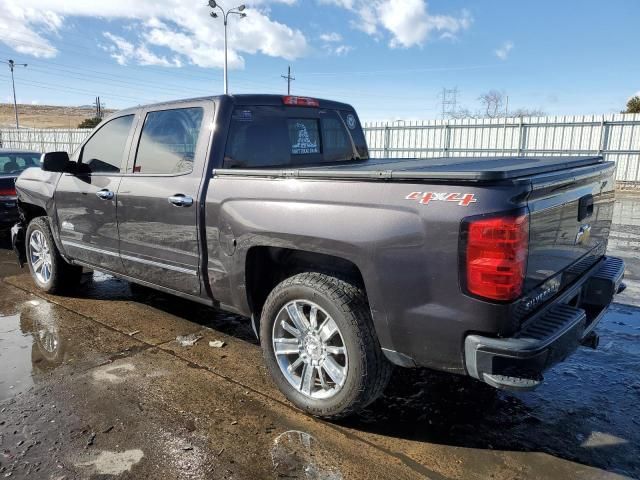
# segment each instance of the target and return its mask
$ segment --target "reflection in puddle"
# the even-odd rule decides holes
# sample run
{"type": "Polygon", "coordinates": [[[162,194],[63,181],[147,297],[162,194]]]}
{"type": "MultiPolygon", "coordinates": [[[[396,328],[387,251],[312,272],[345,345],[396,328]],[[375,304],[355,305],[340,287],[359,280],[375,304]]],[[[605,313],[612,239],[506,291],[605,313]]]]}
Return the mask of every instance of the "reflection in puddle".
{"type": "Polygon", "coordinates": [[[53,305],[47,302],[34,300],[23,303],[18,314],[0,317],[0,402],[13,397],[31,388],[34,384],[34,377],[38,374],[46,372],[58,366],[63,362],[64,342],[58,327],[57,316],[53,310],[53,305]]]}
{"type": "Polygon", "coordinates": [[[14,315],[0,317],[0,363],[2,367],[0,370],[0,402],[25,391],[34,385],[30,374],[31,370],[31,363],[30,352],[33,344],[33,340],[31,336],[23,333],[20,327],[21,315],[18,314],[14,315]]]}

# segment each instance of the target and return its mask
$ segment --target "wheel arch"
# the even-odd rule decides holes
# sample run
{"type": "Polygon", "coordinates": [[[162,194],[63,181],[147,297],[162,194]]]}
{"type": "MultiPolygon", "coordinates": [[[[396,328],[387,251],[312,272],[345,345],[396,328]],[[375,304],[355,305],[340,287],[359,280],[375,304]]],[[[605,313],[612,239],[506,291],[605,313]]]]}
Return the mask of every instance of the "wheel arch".
{"type": "Polygon", "coordinates": [[[268,295],[279,283],[287,278],[302,272],[315,272],[328,274],[357,285],[366,293],[366,289],[360,268],[352,261],[341,257],[304,250],[269,246],[254,246],[247,251],[245,265],[245,280],[247,300],[251,312],[254,331],[258,335],[261,312],[268,295]]]}

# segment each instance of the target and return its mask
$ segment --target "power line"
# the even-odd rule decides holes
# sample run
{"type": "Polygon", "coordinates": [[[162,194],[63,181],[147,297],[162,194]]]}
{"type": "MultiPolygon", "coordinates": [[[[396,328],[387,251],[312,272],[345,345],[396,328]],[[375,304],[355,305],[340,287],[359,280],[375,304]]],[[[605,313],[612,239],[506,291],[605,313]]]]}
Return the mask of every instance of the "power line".
{"type": "Polygon", "coordinates": [[[291,67],[289,64],[288,68],[288,72],[286,76],[285,75],[281,75],[281,77],[287,80],[287,95],[290,95],[291,91],[291,81],[295,80],[295,77],[292,77],[291,74],[291,67]]]}

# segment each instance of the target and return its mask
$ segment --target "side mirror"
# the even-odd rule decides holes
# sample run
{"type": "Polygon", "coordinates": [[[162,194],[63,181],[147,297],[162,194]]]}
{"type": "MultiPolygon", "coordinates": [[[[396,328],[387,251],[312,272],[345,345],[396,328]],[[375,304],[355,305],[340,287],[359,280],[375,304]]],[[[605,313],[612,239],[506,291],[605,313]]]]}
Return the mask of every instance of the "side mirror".
{"type": "Polygon", "coordinates": [[[72,173],[76,173],[76,164],[70,160],[67,152],[49,152],[42,155],[41,160],[41,166],[42,170],[50,172],[72,173]]]}

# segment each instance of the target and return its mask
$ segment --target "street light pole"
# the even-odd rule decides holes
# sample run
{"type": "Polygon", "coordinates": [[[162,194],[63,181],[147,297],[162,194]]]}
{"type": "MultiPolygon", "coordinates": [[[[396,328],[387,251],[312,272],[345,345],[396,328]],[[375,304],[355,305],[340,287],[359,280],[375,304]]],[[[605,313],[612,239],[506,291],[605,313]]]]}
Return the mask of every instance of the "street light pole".
{"type": "Polygon", "coordinates": [[[228,55],[227,50],[228,52],[227,45],[227,17],[225,14],[224,21],[224,91],[225,95],[228,95],[228,55]]]}
{"type": "Polygon", "coordinates": [[[19,129],[19,122],[17,106],[14,75],[14,70],[15,66],[27,67],[27,64],[17,64],[11,59],[7,60],[9,61],[3,62],[9,66],[11,73],[12,85],[14,105],[14,109],[16,125],[16,129],[19,129]]]}
{"type": "MultiPolygon", "coordinates": [[[[237,6],[226,11],[214,0],[209,0],[208,5],[213,9],[219,9],[222,14],[224,29],[224,93],[228,96],[228,57],[227,48],[228,40],[227,34],[228,16],[231,15],[237,15],[241,18],[246,17],[246,13],[242,13],[245,8],[244,4],[237,6]]],[[[214,11],[210,12],[210,17],[217,18],[218,14],[214,11]]]]}

